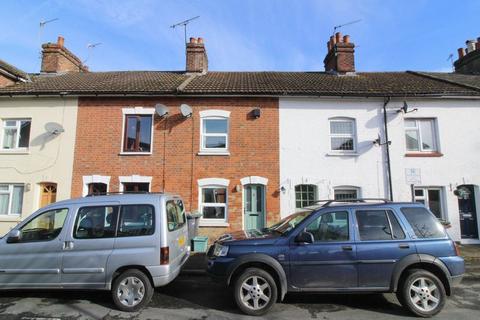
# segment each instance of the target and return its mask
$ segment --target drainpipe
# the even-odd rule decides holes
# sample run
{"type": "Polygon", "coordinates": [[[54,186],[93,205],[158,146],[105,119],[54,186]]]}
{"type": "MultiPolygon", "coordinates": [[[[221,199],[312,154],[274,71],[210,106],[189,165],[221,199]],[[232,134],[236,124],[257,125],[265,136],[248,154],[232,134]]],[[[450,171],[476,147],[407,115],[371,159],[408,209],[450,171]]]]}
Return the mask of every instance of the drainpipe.
{"type": "Polygon", "coordinates": [[[385,139],[386,139],[385,143],[387,160],[387,164],[389,192],[389,200],[393,201],[393,196],[392,179],[391,172],[390,153],[390,149],[389,151],[390,143],[388,133],[387,116],[386,107],[388,103],[389,103],[391,99],[390,97],[386,97],[384,101],[383,108],[383,112],[385,139]]]}

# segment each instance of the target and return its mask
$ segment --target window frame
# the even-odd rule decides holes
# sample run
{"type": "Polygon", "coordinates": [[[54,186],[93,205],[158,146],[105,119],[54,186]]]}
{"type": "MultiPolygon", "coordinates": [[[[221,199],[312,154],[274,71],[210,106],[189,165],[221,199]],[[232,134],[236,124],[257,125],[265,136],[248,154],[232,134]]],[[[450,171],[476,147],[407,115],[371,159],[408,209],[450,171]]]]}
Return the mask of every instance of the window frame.
{"type": "MultiPolygon", "coordinates": [[[[352,186],[338,186],[333,188],[333,197],[336,201],[335,195],[336,191],[355,191],[356,193],[356,198],[354,199],[358,199],[361,198],[361,189],[360,187],[352,186]]],[[[343,200],[344,199],[339,199],[339,201],[343,200]]],[[[349,200],[351,199],[346,199],[349,200]]]]}
{"type": "Polygon", "coordinates": [[[122,108],[122,133],[120,149],[120,155],[149,155],[153,154],[154,127],[155,123],[155,108],[134,107],[122,108]],[[127,116],[151,116],[152,118],[151,134],[150,145],[150,152],[124,151],[124,147],[126,142],[126,136],[127,132],[126,128],[127,120],[127,116]]]}
{"type": "Polygon", "coordinates": [[[443,187],[427,186],[416,186],[414,187],[414,198],[415,202],[422,203],[426,208],[432,212],[437,219],[448,221],[448,218],[446,210],[445,200],[445,196],[443,187]],[[432,210],[430,208],[428,191],[430,190],[434,190],[439,192],[440,200],[439,198],[440,208],[440,217],[436,217],[432,210]],[[423,196],[416,196],[415,191],[417,191],[421,190],[423,192],[423,196]],[[423,203],[421,202],[416,201],[419,200],[425,201],[423,203]]]}
{"type": "Polygon", "coordinates": [[[295,207],[297,210],[311,205],[315,203],[318,199],[318,186],[314,184],[302,183],[294,186],[295,207]],[[313,190],[312,190],[314,198],[312,203],[309,203],[308,196],[309,191],[302,191],[304,190],[297,191],[297,187],[313,187],[313,190]],[[302,197],[299,199],[297,199],[297,195],[298,191],[301,195],[306,194],[307,194],[307,200],[302,197]],[[299,200],[302,205],[304,203],[303,202],[307,201],[307,205],[299,207],[298,208],[297,203],[299,200]]]}
{"type": "Polygon", "coordinates": [[[407,153],[438,153],[439,151],[438,133],[437,124],[436,118],[404,118],[404,125],[405,147],[407,153]],[[431,149],[423,149],[423,139],[421,126],[421,122],[427,122],[431,122],[432,128],[432,133],[433,145],[431,149]],[[408,149],[407,138],[407,131],[416,131],[418,138],[418,150],[414,150],[408,149]],[[415,121],[415,127],[407,127],[407,121],[415,121]]]}
{"type": "Polygon", "coordinates": [[[0,186],[8,186],[8,191],[4,191],[0,190],[0,194],[8,194],[9,198],[7,210],[7,214],[0,214],[0,217],[13,216],[21,216],[22,212],[16,213],[12,213],[13,201],[13,193],[14,187],[22,187],[23,189],[22,193],[21,206],[23,212],[23,207],[25,188],[25,184],[15,183],[0,183],[0,186]]]}
{"type": "Polygon", "coordinates": [[[205,110],[200,112],[200,154],[216,154],[229,155],[230,141],[230,111],[220,110],[205,110]],[[206,120],[225,120],[227,125],[227,133],[204,133],[205,123],[206,120]],[[225,137],[225,148],[208,148],[206,145],[206,137],[225,137]]]}
{"type": "Polygon", "coordinates": [[[228,190],[228,186],[222,185],[205,185],[199,186],[199,211],[201,214],[201,221],[205,224],[209,224],[213,225],[218,224],[224,224],[228,223],[228,197],[229,195],[228,190]],[[225,189],[225,203],[217,203],[203,202],[203,189],[225,189]],[[225,216],[223,219],[211,218],[204,218],[203,211],[204,207],[224,207],[225,216]]]}
{"type": "Polygon", "coordinates": [[[1,118],[0,143],[0,151],[5,152],[25,152],[29,150],[30,146],[30,140],[32,120],[31,118],[1,118]],[[28,143],[28,147],[19,147],[21,125],[22,121],[26,121],[30,123],[30,127],[28,143]],[[5,132],[6,129],[17,129],[17,135],[14,148],[4,148],[4,144],[5,132]],[[15,121],[17,125],[13,126],[7,126],[6,123],[8,121],[15,121]]]}
{"type": "Polygon", "coordinates": [[[357,151],[357,138],[356,119],[347,117],[334,117],[328,119],[329,125],[328,124],[329,140],[329,148],[331,153],[342,154],[355,154],[357,151]],[[333,150],[332,139],[334,138],[352,138],[353,146],[352,150],[333,150]],[[331,124],[334,122],[350,122],[352,125],[352,134],[336,134],[332,133],[331,124]]]}

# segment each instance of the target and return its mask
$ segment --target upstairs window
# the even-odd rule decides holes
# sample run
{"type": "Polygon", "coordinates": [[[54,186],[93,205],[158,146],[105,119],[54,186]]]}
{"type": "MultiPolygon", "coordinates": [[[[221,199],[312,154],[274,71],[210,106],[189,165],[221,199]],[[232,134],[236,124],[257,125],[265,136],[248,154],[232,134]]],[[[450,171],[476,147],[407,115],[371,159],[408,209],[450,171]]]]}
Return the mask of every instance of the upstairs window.
{"type": "Polygon", "coordinates": [[[125,118],[124,139],[123,152],[148,153],[152,152],[151,151],[152,139],[152,133],[153,115],[149,114],[148,115],[138,114],[126,114],[125,118]]]}
{"type": "Polygon", "coordinates": [[[305,184],[301,184],[303,185],[299,185],[295,186],[295,194],[296,208],[302,208],[314,204],[317,199],[317,188],[315,185],[305,184]]]}
{"type": "Polygon", "coordinates": [[[30,132],[31,124],[31,120],[25,119],[14,119],[10,120],[3,120],[3,126],[2,143],[1,148],[5,150],[27,149],[29,146],[30,132]]]}
{"type": "Polygon", "coordinates": [[[405,127],[406,147],[407,151],[412,152],[434,152],[438,151],[436,136],[435,122],[434,119],[405,119],[405,127]]]}
{"type": "Polygon", "coordinates": [[[334,118],[330,120],[330,141],[331,151],[341,153],[352,153],[356,151],[355,123],[355,119],[343,118],[334,118]]]}
{"type": "Polygon", "coordinates": [[[201,122],[201,151],[206,152],[227,152],[229,147],[229,112],[221,110],[208,110],[200,112],[201,122]]]}

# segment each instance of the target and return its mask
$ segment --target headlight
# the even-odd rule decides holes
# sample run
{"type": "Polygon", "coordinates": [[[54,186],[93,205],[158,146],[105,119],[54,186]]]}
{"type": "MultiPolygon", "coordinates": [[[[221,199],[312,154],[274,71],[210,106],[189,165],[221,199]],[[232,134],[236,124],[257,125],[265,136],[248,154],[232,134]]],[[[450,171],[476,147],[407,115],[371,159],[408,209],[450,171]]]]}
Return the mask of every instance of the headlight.
{"type": "Polygon", "coordinates": [[[216,243],[218,244],[215,244],[213,255],[218,257],[225,256],[227,255],[229,248],[230,247],[226,246],[216,243]]]}

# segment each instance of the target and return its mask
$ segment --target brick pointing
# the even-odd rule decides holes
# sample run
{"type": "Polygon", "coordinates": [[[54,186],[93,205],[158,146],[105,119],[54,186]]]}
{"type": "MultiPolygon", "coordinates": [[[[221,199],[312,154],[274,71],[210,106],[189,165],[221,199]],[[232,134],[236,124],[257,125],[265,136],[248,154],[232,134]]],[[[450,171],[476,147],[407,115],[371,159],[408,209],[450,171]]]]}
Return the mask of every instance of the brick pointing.
{"type": "MultiPolygon", "coordinates": [[[[230,229],[242,229],[242,191],[236,192],[236,185],[240,185],[240,179],[247,176],[261,176],[269,179],[266,192],[267,225],[279,219],[279,150],[278,99],[268,98],[125,98],[121,99],[107,98],[80,98],[79,103],[72,190],[72,197],[82,196],[83,180],[83,175],[102,175],[111,176],[109,191],[119,191],[119,176],[141,175],[153,177],[150,191],[163,191],[180,194],[184,199],[187,211],[198,209],[198,179],[215,177],[229,179],[228,196],[228,213],[230,229]],[[158,102],[170,107],[170,115],[167,120],[154,117],[153,155],[119,155],[121,148],[123,119],[122,108],[139,106],[152,107],[158,102]],[[231,156],[198,156],[200,142],[199,124],[200,126],[199,110],[218,109],[231,111],[229,144],[231,156]],[[193,109],[193,118],[183,118],[180,113],[179,105],[187,102],[193,109]],[[249,114],[254,107],[260,107],[262,111],[261,117],[257,119],[250,118],[249,114]],[[165,162],[162,160],[165,149],[165,162]]],[[[210,235],[225,232],[224,228],[203,228],[202,232],[210,235]]]]}

